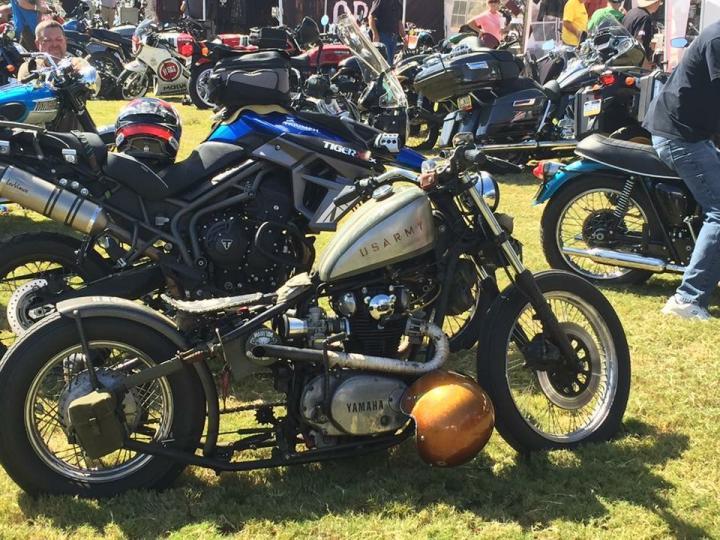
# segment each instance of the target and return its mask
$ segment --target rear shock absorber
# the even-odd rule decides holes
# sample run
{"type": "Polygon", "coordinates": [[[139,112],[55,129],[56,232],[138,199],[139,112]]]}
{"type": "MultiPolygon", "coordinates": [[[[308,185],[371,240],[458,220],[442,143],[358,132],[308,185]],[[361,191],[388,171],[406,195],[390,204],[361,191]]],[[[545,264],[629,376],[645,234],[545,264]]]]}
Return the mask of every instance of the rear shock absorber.
{"type": "Polygon", "coordinates": [[[619,197],[613,214],[618,221],[622,221],[629,208],[630,200],[630,194],[635,184],[635,176],[630,176],[626,181],[622,192],[619,197]]]}

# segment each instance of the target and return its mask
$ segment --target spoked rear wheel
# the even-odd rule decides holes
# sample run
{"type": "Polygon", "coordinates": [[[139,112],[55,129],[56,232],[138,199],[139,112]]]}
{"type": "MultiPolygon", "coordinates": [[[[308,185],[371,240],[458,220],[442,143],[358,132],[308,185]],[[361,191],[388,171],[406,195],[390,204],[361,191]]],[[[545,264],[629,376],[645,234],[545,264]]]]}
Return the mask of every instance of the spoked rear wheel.
{"type": "Polygon", "coordinates": [[[88,282],[104,277],[106,270],[101,258],[93,252],[88,254],[82,263],[78,263],[77,251],[81,248],[81,243],[74,238],[59,234],[46,232],[18,235],[0,245],[0,341],[8,346],[18,336],[22,334],[33,324],[43,318],[43,312],[51,310],[51,302],[45,302],[44,299],[51,299],[48,288],[58,291],[68,288],[77,288],[88,282]]]}
{"type": "MultiPolygon", "coordinates": [[[[6,413],[0,431],[0,458],[6,470],[16,483],[32,494],[66,494],[93,497],[114,496],[130,489],[161,488],[170,484],[185,467],[167,459],[118,448],[99,458],[90,457],[76,436],[69,411],[71,404],[88,395],[93,389],[75,322],[55,314],[36,327],[9,350],[0,367],[0,405],[6,413]]],[[[191,367],[187,365],[183,370],[132,388],[118,398],[117,417],[129,439],[140,442],[157,442],[179,450],[194,451],[202,433],[205,407],[202,389],[191,367]]],[[[172,357],[178,348],[163,336],[144,326],[121,319],[93,318],[82,322],[99,383],[106,388],[172,357]]]]}
{"type": "Polygon", "coordinates": [[[645,282],[652,274],[648,271],[597,263],[589,258],[566,253],[562,248],[572,248],[584,250],[595,248],[634,253],[641,250],[646,230],[651,230],[649,202],[639,193],[630,193],[627,208],[621,219],[616,216],[618,206],[624,187],[624,179],[593,176],[574,180],[549,201],[543,213],[541,224],[541,232],[543,249],[549,264],[554,268],[573,272],[587,279],[606,284],[635,284],[645,282]]]}
{"type": "Polygon", "coordinates": [[[542,359],[539,350],[557,351],[557,347],[543,335],[542,326],[526,296],[514,287],[488,315],[493,327],[485,331],[478,353],[478,381],[491,397],[495,408],[497,428],[508,443],[521,452],[555,448],[571,448],[583,443],[606,441],[618,432],[627,403],[630,385],[630,358],[624,331],[616,314],[606,298],[587,281],[568,273],[552,271],[536,275],[537,282],[577,355],[577,360],[572,362],[542,359]]]}

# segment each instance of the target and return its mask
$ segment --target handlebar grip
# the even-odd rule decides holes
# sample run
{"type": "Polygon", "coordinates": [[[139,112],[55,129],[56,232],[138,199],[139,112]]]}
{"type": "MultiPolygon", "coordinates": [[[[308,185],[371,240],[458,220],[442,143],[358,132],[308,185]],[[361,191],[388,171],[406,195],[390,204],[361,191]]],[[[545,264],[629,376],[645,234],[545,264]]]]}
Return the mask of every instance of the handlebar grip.
{"type": "Polygon", "coordinates": [[[20,81],[21,84],[25,84],[30,82],[39,78],[39,73],[35,72],[29,75],[20,81]]]}
{"type": "Polygon", "coordinates": [[[486,162],[486,157],[482,150],[468,150],[464,152],[464,157],[467,162],[471,164],[476,166],[481,165],[486,162]]]}
{"type": "Polygon", "coordinates": [[[333,199],[333,203],[337,206],[342,206],[351,202],[355,200],[359,197],[360,193],[356,186],[352,186],[352,188],[345,192],[340,194],[333,199]]]}

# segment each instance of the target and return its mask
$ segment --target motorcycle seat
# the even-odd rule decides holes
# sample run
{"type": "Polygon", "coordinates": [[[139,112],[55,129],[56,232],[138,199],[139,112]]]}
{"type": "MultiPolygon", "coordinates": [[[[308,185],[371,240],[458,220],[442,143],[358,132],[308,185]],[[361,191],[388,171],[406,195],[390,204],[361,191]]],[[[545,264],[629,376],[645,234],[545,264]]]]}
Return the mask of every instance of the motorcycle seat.
{"type": "Polygon", "coordinates": [[[594,134],[579,142],[575,152],[579,156],[629,173],[666,179],[679,179],[677,172],[666,165],[659,157],[651,145],[630,142],[617,139],[612,139],[598,134],[594,134]]]}
{"type": "Polygon", "coordinates": [[[542,86],[543,91],[546,95],[551,101],[555,102],[560,100],[562,96],[562,91],[560,86],[557,80],[550,80],[542,86]]]}
{"type": "Polygon", "coordinates": [[[104,29],[94,29],[96,28],[90,30],[90,37],[103,41],[131,47],[132,43],[131,39],[121,35],[116,32],[110,30],[104,29]]]}
{"type": "Polygon", "coordinates": [[[310,55],[307,53],[303,53],[301,54],[290,58],[290,67],[298,69],[304,69],[310,67],[310,55]]]}
{"type": "Polygon", "coordinates": [[[151,202],[173,197],[213,176],[229,165],[247,157],[247,152],[238,146],[225,143],[211,142],[203,142],[187,158],[164,169],[157,173],[143,163],[128,155],[116,153],[109,154],[104,170],[105,174],[151,202]]]}
{"type": "Polygon", "coordinates": [[[45,132],[40,137],[40,145],[46,153],[61,154],[63,150],[74,150],[78,158],[78,163],[84,163],[89,164],[92,169],[100,170],[106,162],[108,155],[107,147],[98,134],[87,132],[88,133],[73,132],[45,132]],[[95,164],[89,163],[92,159],[87,156],[94,156],[95,164]]]}

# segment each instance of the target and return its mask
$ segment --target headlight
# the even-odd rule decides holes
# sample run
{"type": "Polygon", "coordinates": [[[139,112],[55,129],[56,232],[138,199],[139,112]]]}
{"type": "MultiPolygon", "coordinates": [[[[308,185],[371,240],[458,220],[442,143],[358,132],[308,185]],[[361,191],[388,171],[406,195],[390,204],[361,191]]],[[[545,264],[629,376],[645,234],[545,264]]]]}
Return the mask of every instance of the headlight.
{"type": "Polygon", "coordinates": [[[485,199],[492,211],[495,211],[499,205],[500,199],[499,185],[489,173],[483,171],[477,175],[478,177],[472,189],[474,189],[479,195],[485,199]]]}
{"type": "Polygon", "coordinates": [[[97,89],[97,73],[96,69],[92,66],[89,65],[84,67],[80,72],[80,80],[92,93],[96,93],[97,89]]]}

